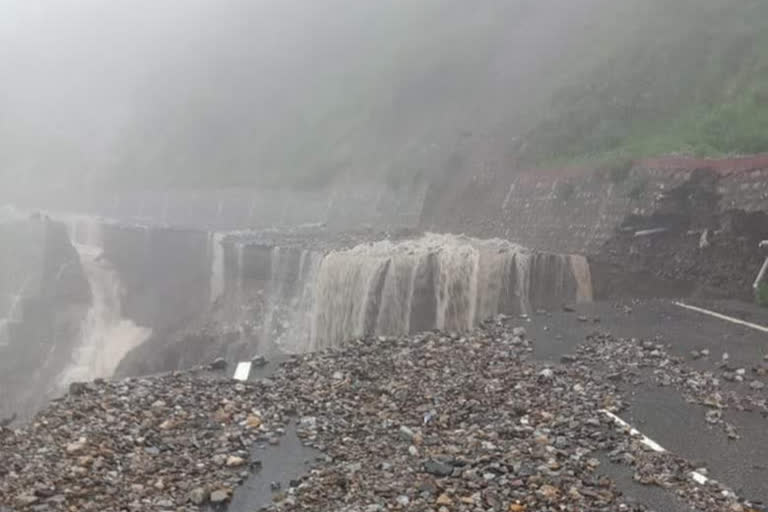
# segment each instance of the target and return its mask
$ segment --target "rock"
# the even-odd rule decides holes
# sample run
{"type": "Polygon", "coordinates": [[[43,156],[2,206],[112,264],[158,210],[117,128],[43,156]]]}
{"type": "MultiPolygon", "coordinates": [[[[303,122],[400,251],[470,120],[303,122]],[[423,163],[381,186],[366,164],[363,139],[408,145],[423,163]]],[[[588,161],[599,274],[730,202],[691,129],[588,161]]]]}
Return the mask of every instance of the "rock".
{"type": "Polygon", "coordinates": [[[588,320],[588,318],[587,317],[583,315],[580,315],[576,317],[579,322],[587,322],[588,320]]]}
{"type": "Polygon", "coordinates": [[[315,429],[317,426],[317,418],[314,416],[305,416],[300,419],[299,426],[302,429],[315,429]]]}
{"type": "Polygon", "coordinates": [[[763,382],[756,380],[755,380],[750,383],[750,388],[756,390],[761,390],[765,388],[765,384],[763,382]]]}
{"type": "Polygon", "coordinates": [[[188,496],[188,501],[196,505],[200,505],[204,503],[208,497],[206,492],[204,488],[200,487],[197,487],[191,491],[188,496]]]}
{"type": "Polygon", "coordinates": [[[563,305],[562,308],[564,312],[575,312],[576,310],[574,306],[572,305],[563,305]]]}
{"type": "Polygon", "coordinates": [[[39,498],[33,495],[29,494],[22,494],[16,498],[16,502],[19,507],[27,507],[36,503],[39,501],[39,498]]]}
{"type": "Polygon", "coordinates": [[[224,359],[220,357],[214,360],[210,365],[210,369],[219,371],[224,370],[227,368],[228,364],[225,359],[224,359]]]}
{"type": "Polygon", "coordinates": [[[81,382],[72,382],[69,386],[69,394],[74,396],[78,396],[86,392],[87,388],[87,383],[81,382]]]}
{"type": "Polygon", "coordinates": [[[538,489],[537,494],[539,495],[549,502],[554,502],[558,498],[559,494],[559,490],[551,485],[545,484],[538,489]]]}
{"type": "Polygon", "coordinates": [[[702,349],[700,352],[701,356],[703,357],[707,357],[711,354],[710,353],[709,349],[702,349]]]}
{"type": "Polygon", "coordinates": [[[229,500],[229,494],[228,490],[224,489],[220,489],[213,491],[210,495],[210,502],[214,504],[220,504],[225,502],[229,500]]]}
{"type": "Polygon", "coordinates": [[[263,367],[267,365],[268,363],[267,359],[262,355],[255,355],[251,360],[252,365],[255,367],[263,367]]]}
{"type": "Polygon", "coordinates": [[[450,476],[453,472],[454,466],[444,463],[432,460],[430,460],[424,463],[424,471],[433,475],[443,477],[450,476]]]}
{"type": "Polygon", "coordinates": [[[404,425],[402,425],[399,430],[400,436],[403,440],[410,442],[412,442],[415,437],[416,437],[416,433],[410,428],[404,425]]]}
{"type": "Polygon", "coordinates": [[[240,457],[231,455],[227,459],[225,465],[228,467],[237,467],[242,466],[246,464],[246,460],[240,457]]]}
{"type": "Polygon", "coordinates": [[[436,499],[435,503],[438,505],[451,505],[453,504],[453,500],[446,494],[442,494],[436,499]]]}
{"type": "Polygon", "coordinates": [[[248,428],[254,429],[258,429],[262,424],[262,420],[258,415],[250,414],[246,419],[246,424],[248,428]]]}
{"type": "Polygon", "coordinates": [[[512,332],[513,336],[521,338],[525,338],[527,333],[525,328],[523,327],[515,327],[512,332]]]}
{"type": "Polygon", "coordinates": [[[66,445],[66,452],[73,455],[81,453],[85,449],[87,442],[86,438],[81,438],[77,441],[73,442],[66,445]]]}
{"type": "Polygon", "coordinates": [[[538,373],[539,380],[549,381],[553,379],[554,378],[554,374],[553,370],[549,368],[546,368],[542,370],[538,373]]]}

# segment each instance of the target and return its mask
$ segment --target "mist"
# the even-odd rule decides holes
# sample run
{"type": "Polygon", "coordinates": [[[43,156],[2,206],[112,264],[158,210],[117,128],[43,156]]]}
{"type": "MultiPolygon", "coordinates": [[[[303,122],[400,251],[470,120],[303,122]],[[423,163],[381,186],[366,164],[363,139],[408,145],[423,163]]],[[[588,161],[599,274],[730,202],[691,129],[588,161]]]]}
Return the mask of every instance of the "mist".
{"type": "Polygon", "coordinates": [[[767,496],[768,429],[755,427],[768,416],[768,314],[768,1],[758,0],[0,0],[0,512],[8,510],[524,510],[648,510],[757,511],[767,496]]]}
{"type": "Polygon", "coordinates": [[[598,19],[632,11],[629,7],[615,8],[604,0],[492,1],[467,9],[466,3],[454,0],[413,2],[332,0],[320,3],[305,0],[212,2],[206,0],[116,3],[91,0],[52,2],[4,0],[0,20],[0,168],[6,188],[54,188],[63,193],[77,187],[199,187],[307,182],[322,182],[341,174],[377,180],[391,173],[434,172],[462,135],[472,134],[484,144],[499,137],[513,142],[537,105],[555,88],[564,53],[593,52],[613,26],[602,27],[598,19]]]}

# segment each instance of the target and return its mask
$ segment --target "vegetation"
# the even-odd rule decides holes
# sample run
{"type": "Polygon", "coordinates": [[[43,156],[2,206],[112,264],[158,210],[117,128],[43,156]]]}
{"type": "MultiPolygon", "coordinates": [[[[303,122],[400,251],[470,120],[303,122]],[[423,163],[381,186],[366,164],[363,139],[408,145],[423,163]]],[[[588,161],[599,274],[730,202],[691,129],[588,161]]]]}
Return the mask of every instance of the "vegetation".
{"type": "Polygon", "coordinates": [[[666,3],[650,0],[647,15],[612,56],[601,63],[581,81],[566,85],[553,96],[548,115],[527,136],[526,160],[531,164],[545,165],[599,161],[680,153],[703,156],[768,152],[768,2],[741,0],[726,3],[715,0],[681,0],[666,3]]]}

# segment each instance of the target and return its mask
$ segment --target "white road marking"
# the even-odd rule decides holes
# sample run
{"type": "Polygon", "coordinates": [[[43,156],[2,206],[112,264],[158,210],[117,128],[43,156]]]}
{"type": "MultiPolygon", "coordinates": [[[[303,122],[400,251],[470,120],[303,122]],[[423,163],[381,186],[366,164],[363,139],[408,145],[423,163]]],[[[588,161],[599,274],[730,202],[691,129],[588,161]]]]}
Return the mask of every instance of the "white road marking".
{"type": "MultiPolygon", "coordinates": [[[[628,429],[631,436],[639,436],[642,443],[653,451],[660,453],[664,453],[668,451],[656,442],[644,435],[612,412],[603,409],[601,412],[611,418],[615,423],[623,428],[628,429]]],[[[708,482],[708,478],[700,473],[693,470],[690,475],[693,480],[700,485],[704,485],[708,482]]]]}
{"type": "Polygon", "coordinates": [[[757,330],[768,333],[768,327],[741,320],[737,318],[730,317],[716,312],[679,302],[674,302],[674,304],[680,307],[701,313],[723,320],[748,327],[757,330]]]}
{"type": "Polygon", "coordinates": [[[239,362],[236,368],[233,378],[240,381],[245,381],[247,380],[251,370],[252,363],[249,361],[247,362],[239,362]]]}

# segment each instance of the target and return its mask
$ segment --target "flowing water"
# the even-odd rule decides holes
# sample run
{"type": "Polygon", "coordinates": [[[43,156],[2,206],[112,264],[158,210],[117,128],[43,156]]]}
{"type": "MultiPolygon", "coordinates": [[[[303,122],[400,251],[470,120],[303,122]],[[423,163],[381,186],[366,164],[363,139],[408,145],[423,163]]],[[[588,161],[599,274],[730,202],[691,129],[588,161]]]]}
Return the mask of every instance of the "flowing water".
{"type": "MultiPolygon", "coordinates": [[[[501,313],[511,314],[530,313],[535,309],[559,306],[563,302],[592,301],[592,292],[588,261],[580,256],[539,253],[500,239],[482,240],[452,235],[428,234],[420,238],[395,242],[387,240],[324,253],[293,248],[251,247],[240,241],[233,245],[235,269],[225,273],[238,277],[225,283],[222,295],[230,303],[228,310],[235,313],[235,321],[260,324],[258,345],[275,344],[287,352],[303,352],[335,346],[344,340],[368,334],[395,335],[434,328],[457,331],[469,329],[480,321],[501,313]],[[243,302],[259,302],[258,307],[243,302]]],[[[217,276],[216,261],[215,257],[213,276],[217,276]]],[[[219,282],[219,277],[212,277],[212,282],[219,282]]]]}
{"type": "Polygon", "coordinates": [[[148,339],[152,330],[137,325],[129,319],[123,318],[121,308],[122,284],[117,273],[108,261],[102,256],[100,225],[95,221],[86,218],[80,219],[67,219],[71,240],[79,255],[82,266],[91,290],[92,303],[81,323],[79,337],[69,364],[60,375],[58,381],[59,386],[65,386],[72,382],[111,377],[119,363],[128,352],[148,339]]]}

